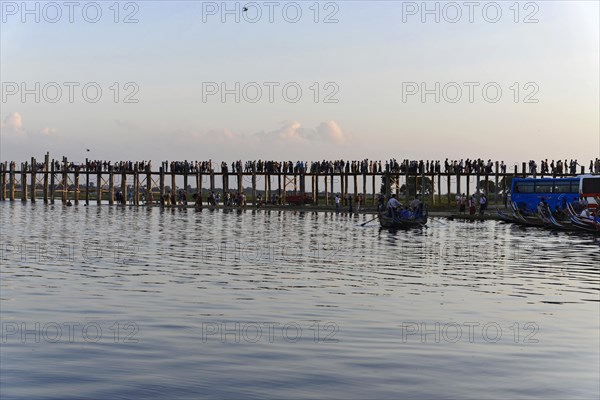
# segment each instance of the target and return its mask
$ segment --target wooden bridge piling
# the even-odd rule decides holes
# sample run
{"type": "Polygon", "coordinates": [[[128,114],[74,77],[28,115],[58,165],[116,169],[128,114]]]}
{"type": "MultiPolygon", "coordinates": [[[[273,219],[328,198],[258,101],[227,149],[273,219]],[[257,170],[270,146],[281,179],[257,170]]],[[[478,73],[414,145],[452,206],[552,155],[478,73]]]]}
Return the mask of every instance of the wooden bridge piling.
{"type": "Polygon", "coordinates": [[[80,191],[79,182],[80,175],[79,174],[79,167],[75,167],[74,176],[74,204],[77,205],[79,204],[80,191]]]}
{"type": "Polygon", "coordinates": [[[21,201],[26,203],[27,199],[27,180],[26,182],[27,176],[26,171],[27,165],[25,164],[21,164],[21,178],[20,183],[21,193],[20,191],[21,197],[21,201]]]}
{"type": "Polygon", "coordinates": [[[7,170],[7,166],[8,166],[7,162],[5,162],[0,165],[0,168],[2,168],[2,173],[0,177],[0,195],[2,200],[6,202],[7,185],[6,176],[7,170]]]}
{"type": "Polygon", "coordinates": [[[69,190],[68,181],[68,162],[67,157],[63,157],[62,174],[62,203],[65,204],[68,200],[68,194],[69,190]]]}
{"type": "Polygon", "coordinates": [[[16,172],[14,163],[10,163],[10,173],[9,177],[10,187],[9,197],[11,202],[15,202],[15,182],[16,184],[15,174],[16,172]]]}
{"type": "Polygon", "coordinates": [[[36,198],[36,185],[37,165],[36,160],[33,156],[31,159],[31,167],[30,186],[30,190],[31,196],[30,194],[31,202],[35,204],[36,198]]]}

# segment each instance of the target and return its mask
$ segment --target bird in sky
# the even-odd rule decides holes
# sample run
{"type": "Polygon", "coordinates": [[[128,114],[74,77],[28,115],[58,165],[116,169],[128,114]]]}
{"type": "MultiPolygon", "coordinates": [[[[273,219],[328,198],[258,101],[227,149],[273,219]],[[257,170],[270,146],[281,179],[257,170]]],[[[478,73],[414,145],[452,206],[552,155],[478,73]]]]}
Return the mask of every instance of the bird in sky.
{"type": "Polygon", "coordinates": [[[85,150],[88,152],[90,152],[90,149],[88,148],[85,150]]]}
{"type": "Polygon", "coordinates": [[[243,7],[242,11],[244,12],[248,11],[248,8],[247,7],[243,7]]]}

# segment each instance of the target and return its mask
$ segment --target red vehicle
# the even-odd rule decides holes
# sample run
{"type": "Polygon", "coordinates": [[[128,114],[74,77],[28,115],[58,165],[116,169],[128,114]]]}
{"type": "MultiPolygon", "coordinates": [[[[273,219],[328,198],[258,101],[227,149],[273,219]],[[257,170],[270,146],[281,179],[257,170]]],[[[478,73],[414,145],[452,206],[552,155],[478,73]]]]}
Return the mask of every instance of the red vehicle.
{"type": "Polygon", "coordinates": [[[300,205],[311,204],[313,203],[312,196],[308,196],[307,194],[300,194],[298,195],[287,195],[286,198],[286,203],[290,205],[300,205]]]}

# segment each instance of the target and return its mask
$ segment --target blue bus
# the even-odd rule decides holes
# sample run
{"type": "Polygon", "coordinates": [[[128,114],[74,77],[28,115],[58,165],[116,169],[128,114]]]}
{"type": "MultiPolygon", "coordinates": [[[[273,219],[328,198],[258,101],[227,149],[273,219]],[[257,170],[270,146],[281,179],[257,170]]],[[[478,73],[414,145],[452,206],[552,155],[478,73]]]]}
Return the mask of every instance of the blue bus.
{"type": "Polygon", "coordinates": [[[581,177],[573,177],[571,178],[513,178],[511,188],[511,201],[522,211],[531,213],[535,213],[540,202],[544,198],[552,211],[565,200],[568,204],[579,198],[580,192],[581,177]]]}

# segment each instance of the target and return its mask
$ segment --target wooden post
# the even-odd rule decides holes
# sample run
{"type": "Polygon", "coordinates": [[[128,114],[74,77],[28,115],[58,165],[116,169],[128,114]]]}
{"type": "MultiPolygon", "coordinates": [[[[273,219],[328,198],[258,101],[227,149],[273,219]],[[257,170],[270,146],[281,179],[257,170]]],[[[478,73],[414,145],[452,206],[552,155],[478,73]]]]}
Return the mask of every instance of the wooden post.
{"type": "Polygon", "coordinates": [[[75,205],[78,205],[79,203],[80,188],[79,187],[79,167],[77,166],[75,167],[74,176],[74,184],[75,188],[74,197],[74,201],[75,205]]]}
{"type": "Polygon", "coordinates": [[[315,199],[314,204],[317,205],[318,205],[319,199],[319,176],[317,173],[315,176],[314,174],[315,190],[315,199]]]}
{"type": "MultiPolygon", "coordinates": [[[[305,177],[304,173],[301,172],[298,177],[298,178],[300,181],[300,191],[302,196],[304,196],[306,192],[306,186],[305,177]]],[[[296,177],[293,178],[296,179],[296,177]]]]}
{"type": "MultiPolygon", "coordinates": [[[[332,195],[335,199],[334,190],[334,175],[332,171],[330,181],[330,189],[331,197],[332,195]]],[[[327,202],[328,204],[328,199],[327,202]]]]}
{"type": "Polygon", "coordinates": [[[349,177],[347,173],[344,173],[344,178],[343,178],[345,181],[344,185],[345,193],[344,197],[346,200],[344,204],[345,205],[347,206],[348,204],[348,198],[347,200],[349,189],[349,177]]]}
{"type": "Polygon", "coordinates": [[[363,209],[366,207],[367,201],[367,177],[366,173],[364,174],[363,175],[363,189],[362,202],[361,207],[362,205],[363,209]]]}
{"type": "Polygon", "coordinates": [[[384,175],[384,182],[385,196],[386,200],[390,198],[391,196],[391,189],[390,178],[390,174],[387,170],[384,175]]]}
{"type": "Polygon", "coordinates": [[[280,194],[280,204],[286,204],[286,200],[287,184],[287,176],[284,172],[283,179],[283,195],[280,194]]]}
{"type": "Polygon", "coordinates": [[[164,172],[164,168],[162,165],[159,170],[159,181],[160,201],[161,207],[165,207],[165,182],[164,180],[165,176],[164,172]]]}
{"type": "Polygon", "coordinates": [[[177,204],[177,180],[176,182],[175,172],[171,171],[171,206],[175,207],[177,204]],[[175,201],[172,200],[175,199],[175,201]]]}
{"type": "Polygon", "coordinates": [[[188,191],[187,193],[188,183],[188,166],[184,166],[184,171],[183,175],[184,181],[183,185],[184,201],[184,205],[187,205],[187,197],[188,191]]]}
{"type": "Polygon", "coordinates": [[[51,169],[50,182],[50,203],[54,205],[55,189],[55,160],[53,159],[52,161],[50,171],[51,169]]]}
{"type": "Polygon", "coordinates": [[[526,164],[524,161],[522,164],[522,174],[524,178],[527,176],[526,168],[526,164]]]}
{"type": "Polygon", "coordinates": [[[270,198],[269,194],[270,178],[270,177],[266,172],[264,177],[265,179],[264,185],[265,197],[265,202],[268,203],[270,198]]]}
{"type": "Polygon", "coordinates": [[[15,176],[15,164],[11,162],[10,167],[9,182],[10,180],[10,190],[9,194],[11,202],[15,201],[15,185],[16,181],[15,176]]]}
{"type": "Polygon", "coordinates": [[[228,172],[222,171],[222,178],[223,196],[223,201],[225,198],[225,193],[229,191],[229,181],[228,172]]]}
{"type": "Polygon", "coordinates": [[[44,176],[44,184],[43,195],[44,203],[48,204],[49,198],[49,176],[48,176],[50,171],[49,164],[49,153],[46,153],[45,157],[44,176]]]}
{"type": "MultiPolygon", "coordinates": [[[[109,200],[109,205],[114,205],[115,196],[114,185],[114,173],[111,165],[109,172],[109,195],[108,202],[109,200]]],[[[98,180],[98,184],[101,188],[101,179],[98,180]]],[[[98,178],[101,178],[100,174],[98,178]]],[[[101,189],[96,189],[99,190],[101,189]]]]}
{"type": "Polygon", "coordinates": [[[507,176],[508,175],[504,174],[503,179],[503,196],[507,196],[507,192],[506,194],[507,188],[507,176]]]}
{"type": "Polygon", "coordinates": [[[37,163],[34,157],[31,157],[31,173],[30,182],[31,202],[35,204],[35,189],[37,178],[37,163]]]}
{"type": "Polygon", "coordinates": [[[66,203],[68,199],[68,163],[67,158],[63,156],[63,166],[62,181],[63,185],[62,198],[62,203],[66,203]]]}
{"type": "MultiPolygon", "coordinates": [[[[405,168],[405,181],[406,189],[405,204],[408,204],[410,200],[409,184],[409,160],[405,158],[404,162],[405,168]]],[[[397,197],[399,193],[399,189],[401,185],[400,182],[400,175],[398,175],[397,178],[397,197]]],[[[415,188],[415,193],[416,191],[416,186],[415,188]]]]}
{"type": "Polygon", "coordinates": [[[215,181],[214,170],[211,165],[210,174],[210,191],[213,192],[214,192],[215,188],[215,181]]]}
{"type": "Polygon", "coordinates": [[[315,185],[316,177],[315,175],[311,175],[311,189],[312,194],[311,196],[313,205],[314,204],[316,204],[316,192],[315,185]]]}
{"type": "Polygon", "coordinates": [[[151,205],[153,204],[152,186],[153,182],[152,181],[151,167],[148,163],[146,166],[146,204],[151,205]]]}
{"type": "Polygon", "coordinates": [[[499,163],[497,160],[495,163],[495,192],[494,196],[496,201],[496,206],[498,206],[498,195],[499,173],[499,163]]]}
{"type": "Polygon", "coordinates": [[[26,165],[22,163],[21,166],[21,179],[20,183],[21,189],[21,199],[23,202],[27,201],[27,178],[26,165]]]}
{"type": "Polygon", "coordinates": [[[355,172],[353,177],[354,183],[353,181],[354,189],[354,195],[353,200],[355,203],[358,195],[358,177],[356,173],[355,172]]]}
{"type": "Polygon", "coordinates": [[[253,168],[252,175],[252,197],[253,205],[257,205],[257,199],[256,180],[256,174],[253,168]]]}
{"type": "Polygon", "coordinates": [[[329,200],[328,183],[328,177],[326,174],[324,177],[325,199],[325,205],[328,206],[329,206],[329,200]]]}
{"type": "Polygon", "coordinates": [[[281,173],[279,173],[278,176],[278,191],[279,200],[278,202],[280,206],[282,203],[282,199],[281,194],[282,196],[281,187],[281,173]]]}
{"type": "Polygon", "coordinates": [[[89,205],[89,186],[90,182],[89,177],[88,159],[86,157],[86,162],[85,173],[86,179],[85,200],[85,204],[88,205],[89,205]]]}
{"type": "Polygon", "coordinates": [[[375,206],[376,202],[376,195],[377,191],[376,184],[376,177],[375,173],[373,173],[372,178],[372,192],[373,190],[372,197],[372,206],[375,206]]]}
{"type": "Polygon", "coordinates": [[[460,171],[457,167],[457,172],[456,176],[457,180],[457,195],[461,196],[461,176],[460,171]]]}
{"type": "MultiPolygon", "coordinates": [[[[100,165],[96,165],[96,204],[101,206],[102,196],[102,170],[100,165]]],[[[112,182],[112,192],[109,186],[109,204],[113,205],[114,195],[114,181],[112,169],[111,169],[109,174],[109,178],[112,182]]],[[[110,187],[110,181],[109,184],[110,187]]],[[[89,177],[89,172],[88,175],[89,177]]]]}
{"type": "Polygon", "coordinates": [[[441,198],[441,172],[438,172],[437,175],[437,193],[438,199],[437,203],[440,207],[442,203],[441,198]]]}
{"type": "Polygon", "coordinates": [[[1,180],[0,185],[0,195],[2,200],[4,201],[6,200],[7,186],[6,174],[7,170],[7,162],[4,162],[4,163],[0,165],[0,168],[2,168],[1,180]]]}
{"type": "Polygon", "coordinates": [[[237,190],[238,194],[243,192],[243,175],[241,171],[238,171],[237,178],[237,190]]]}
{"type": "Polygon", "coordinates": [[[36,198],[36,177],[37,165],[36,160],[33,156],[31,159],[31,173],[30,182],[31,202],[35,204],[36,198]]]}
{"type": "MultiPolygon", "coordinates": [[[[134,165],[134,173],[133,194],[133,204],[137,206],[139,205],[139,193],[140,183],[138,165],[134,165]]],[[[184,175],[184,179],[187,180],[187,175],[188,174],[184,175]]]]}
{"type": "Polygon", "coordinates": [[[466,192],[467,199],[470,198],[471,193],[470,190],[470,174],[467,174],[466,176],[467,180],[466,182],[467,194],[466,192]]]}
{"type": "Polygon", "coordinates": [[[433,172],[431,174],[431,191],[432,189],[431,199],[432,205],[434,205],[436,204],[435,199],[435,176],[433,172]]]}
{"type": "Polygon", "coordinates": [[[341,195],[341,204],[342,206],[346,205],[346,194],[345,185],[344,174],[340,172],[341,195]]]}
{"type": "Polygon", "coordinates": [[[121,198],[122,196],[121,204],[126,205],[127,203],[128,198],[127,187],[127,174],[125,170],[125,168],[122,172],[121,183],[121,198]]]}
{"type": "Polygon", "coordinates": [[[197,190],[200,195],[202,195],[203,187],[203,177],[202,172],[199,172],[198,175],[197,190]]]}
{"type": "Polygon", "coordinates": [[[447,202],[449,208],[451,205],[451,173],[448,173],[447,176],[447,202]]]}

